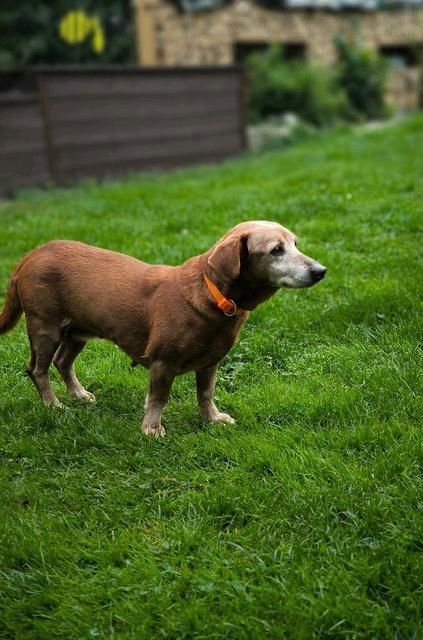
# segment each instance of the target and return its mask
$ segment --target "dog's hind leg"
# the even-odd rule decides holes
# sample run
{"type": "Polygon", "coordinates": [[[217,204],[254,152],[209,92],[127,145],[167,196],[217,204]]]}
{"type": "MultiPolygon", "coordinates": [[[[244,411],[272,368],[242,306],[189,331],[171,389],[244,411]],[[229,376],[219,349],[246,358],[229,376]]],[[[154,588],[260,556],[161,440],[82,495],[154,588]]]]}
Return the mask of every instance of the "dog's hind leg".
{"type": "Polygon", "coordinates": [[[29,377],[32,379],[33,369],[34,371],[36,361],[35,352],[33,349],[31,337],[28,333],[28,335],[30,346],[31,354],[30,358],[26,367],[26,371],[29,377]]]}
{"type": "Polygon", "coordinates": [[[37,318],[27,318],[27,327],[31,350],[31,358],[27,368],[28,373],[35,385],[40,395],[42,402],[47,406],[51,406],[63,408],[50,385],[48,374],[48,370],[60,341],[60,330],[56,327],[45,325],[42,321],[37,318]]]}
{"type": "Polygon", "coordinates": [[[76,358],[85,346],[87,342],[66,334],[62,340],[53,360],[54,364],[58,370],[66,385],[69,394],[73,397],[91,402],[95,402],[95,396],[84,388],[79,381],[74,370],[74,362],[76,358]]]}

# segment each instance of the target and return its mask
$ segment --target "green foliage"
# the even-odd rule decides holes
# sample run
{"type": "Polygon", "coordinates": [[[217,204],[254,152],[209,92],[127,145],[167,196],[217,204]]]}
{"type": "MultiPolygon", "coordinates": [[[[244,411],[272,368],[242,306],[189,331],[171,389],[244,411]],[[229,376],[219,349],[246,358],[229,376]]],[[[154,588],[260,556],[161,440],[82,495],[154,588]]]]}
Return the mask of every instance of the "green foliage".
{"type": "Polygon", "coordinates": [[[336,40],[339,60],[333,69],[323,68],[310,63],[296,61],[292,62],[284,60],[282,48],[278,45],[272,45],[264,52],[251,54],[247,62],[250,85],[249,116],[251,121],[257,122],[275,114],[292,111],[306,121],[319,126],[330,124],[337,120],[379,119],[388,116],[388,111],[384,100],[387,71],[387,63],[375,53],[348,42],[339,36],[336,40]]]}
{"type": "Polygon", "coordinates": [[[124,0],[104,0],[100,3],[93,0],[79,0],[74,5],[65,0],[40,0],[35,3],[29,0],[21,0],[17,2],[7,1],[0,3],[0,23],[2,27],[0,41],[0,68],[11,68],[17,66],[37,64],[56,64],[105,63],[109,62],[122,63],[132,62],[131,16],[129,3],[124,0]],[[106,34],[106,47],[104,53],[98,54],[93,51],[89,38],[77,45],[70,45],[59,37],[59,20],[68,12],[75,9],[83,10],[91,15],[98,16],[106,34]]]}
{"type": "Polygon", "coordinates": [[[423,108],[423,45],[419,45],[421,46],[416,47],[416,58],[419,72],[418,81],[419,103],[420,108],[423,108]]]}
{"type": "Polygon", "coordinates": [[[247,67],[250,85],[249,108],[250,119],[255,122],[274,114],[279,114],[283,112],[294,112],[304,120],[316,125],[325,125],[334,122],[344,110],[346,102],[342,91],[336,86],[334,73],[329,69],[298,61],[292,62],[285,61],[283,57],[283,49],[278,45],[272,45],[264,52],[250,54],[247,63],[247,67]]]}
{"type": "Polygon", "coordinates": [[[421,637],[422,583],[422,413],[419,300],[421,296],[421,178],[423,170],[423,115],[382,130],[327,133],[289,149],[168,175],[145,175],[103,184],[88,182],[72,189],[26,192],[13,202],[0,203],[0,304],[4,299],[7,278],[18,259],[36,245],[56,237],[75,239],[129,253],[151,262],[176,264],[207,248],[230,227],[243,219],[275,219],[297,232],[300,248],[329,267],[325,281],[310,290],[283,290],[252,313],[237,344],[222,364],[217,383],[217,405],[237,418],[234,426],[204,424],[196,407],[193,375],[177,378],[163,421],[169,435],[162,441],[146,440],[139,431],[148,379],[145,371],[130,368],[129,360],[110,343],[90,342],[76,363],[77,374],[98,399],[93,407],[66,400],[64,387],[55,371],[51,372],[54,387],[70,409],[61,413],[43,408],[23,368],[29,352],[23,321],[13,332],[0,337],[0,638],[26,640],[103,639],[236,640],[409,639],[421,637]]]}
{"type": "Polygon", "coordinates": [[[388,67],[386,61],[375,52],[361,47],[354,43],[348,42],[344,37],[337,37],[335,41],[339,58],[337,69],[337,75],[340,86],[344,89],[348,99],[349,107],[349,118],[354,119],[380,119],[387,116],[387,109],[385,103],[385,93],[386,79],[388,67]]]}

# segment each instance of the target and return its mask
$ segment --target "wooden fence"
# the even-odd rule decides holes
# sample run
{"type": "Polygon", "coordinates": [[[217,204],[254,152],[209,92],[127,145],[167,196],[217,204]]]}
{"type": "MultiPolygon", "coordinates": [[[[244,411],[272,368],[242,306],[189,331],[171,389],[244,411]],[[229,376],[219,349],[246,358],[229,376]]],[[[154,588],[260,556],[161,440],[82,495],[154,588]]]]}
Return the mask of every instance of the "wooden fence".
{"type": "Polygon", "coordinates": [[[121,175],[131,171],[166,169],[221,160],[245,149],[245,127],[242,71],[238,66],[159,69],[107,68],[61,68],[32,70],[24,73],[0,74],[0,194],[7,194],[19,187],[51,183],[65,185],[84,177],[102,178],[121,175]]]}

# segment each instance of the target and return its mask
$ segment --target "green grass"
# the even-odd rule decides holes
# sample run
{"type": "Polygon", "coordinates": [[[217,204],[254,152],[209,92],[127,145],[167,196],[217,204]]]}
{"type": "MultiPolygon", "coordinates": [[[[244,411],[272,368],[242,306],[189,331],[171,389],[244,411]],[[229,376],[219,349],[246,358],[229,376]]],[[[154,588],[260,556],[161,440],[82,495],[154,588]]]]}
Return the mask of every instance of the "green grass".
{"type": "MultiPolygon", "coordinates": [[[[273,152],[171,175],[146,175],[101,185],[89,182],[70,190],[32,191],[0,206],[0,296],[3,300],[9,272],[24,252],[52,238],[71,238],[129,253],[152,262],[177,263],[206,249],[231,226],[245,219],[276,219],[299,235],[301,250],[328,265],[327,280],[311,290],[281,292],[253,313],[238,343],[221,365],[217,391],[218,406],[236,417],[236,426],[209,426],[198,417],[192,375],[178,378],[162,420],[169,436],[162,441],[150,441],[139,434],[148,374],[130,368],[128,359],[110,343],[90,343],[76,364],[81,379],[97,396],[97,406],[86,406],[67,400],[70,411],[60,413],[44,408],[23,372],[28,353],[24,324],[0,339],[1,514],[0,637],[24,639],[155,638],[180,639],[342,638],[421,639],[423,502],[421,468],[422,449],[419,344],[421,222],[423,161],[423,119],[421,115],[380,131],[333,132],[283,153],[273,152]]],[[[64,386],[52,372],[59,398],[64,399],[64,386]]]]}

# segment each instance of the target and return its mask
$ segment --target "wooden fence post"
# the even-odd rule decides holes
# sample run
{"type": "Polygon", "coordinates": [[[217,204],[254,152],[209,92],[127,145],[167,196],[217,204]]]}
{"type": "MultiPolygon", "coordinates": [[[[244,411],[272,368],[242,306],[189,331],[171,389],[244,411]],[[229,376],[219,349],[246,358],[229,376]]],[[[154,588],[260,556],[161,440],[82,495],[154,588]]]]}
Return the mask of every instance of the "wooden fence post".
{"type": "Polygon", "coordinates": [[[239,81],[240,85],[239,92],[239,124],[240,136],[243,150],[248,150],[248,135],[247,131],[248,123],[248,93],[249,89],[248,84],[248,79],[245,65],[241,65],[239,68],[239,81]]]}
{"type": "Polygon", "coordinates": [[[137,60],[140,65],[157,65],[157,48],[155,36],[155,18],[154,13],[155,7],[154,0],[133,0],[133,4],[135,12],[135,27],[137,60]]]}
{"type": "Polygon", "coordinates": [[[42,76],[36,75],[36,84],[40,105],[43,122],[44,134],[46,147],[48,168],[52,182],[58,185],[60,184],[60,173],[58,163],[57,153],[54,142],[54,135],[52,129],[49,106],[48,92],[44,80],[42,76]]]}

